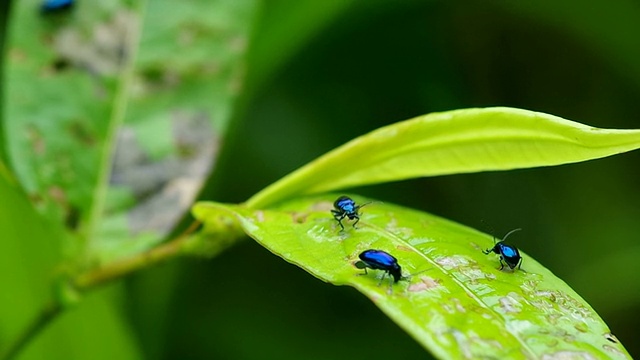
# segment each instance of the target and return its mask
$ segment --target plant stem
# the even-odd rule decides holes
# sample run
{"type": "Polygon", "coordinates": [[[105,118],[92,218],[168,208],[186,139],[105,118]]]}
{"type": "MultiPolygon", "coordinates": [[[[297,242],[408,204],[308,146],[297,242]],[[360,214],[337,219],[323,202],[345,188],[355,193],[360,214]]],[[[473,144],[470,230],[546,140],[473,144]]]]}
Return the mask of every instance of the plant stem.
{"type": "Polygon", "coordinates": [[[37,336],[40,332],[60,314],[62,313],[63,308],[59,303],[51,302],[42,309],[40,313],[13,343],[9,345],[6,352],[0,357],[0,359],[7,360],[11,359],[17,356],[31,340],[37,336]]]}
{"type": "Polygon", "coordinates": [[[75,290],[81,293],[108,282],[125,276],[135,271],[158,263],[164,260],[176,257],[183,254],[184,244],[191,239],[190,235],[200,226],[200,221],[193,221],[190,226],[173,240],[163,243],[152,249],[134,256],[113,262],[105,266],[80,274],[72,280],[72,284],[75,290]]]}
{"type": "Polygon", "coordinates": [[[184,233],[173,240],[162,244],[154,248],[140,254],[111,263],[106,266],[89,271],[78,276],[71,282],[77,291],[82,292],[129,274],[135,271],[158,263],[166,259],[172,258],[182,254],[183,246],[190,238],[188,234],[199,225],[199,222],[194,222],[184,233]]]}

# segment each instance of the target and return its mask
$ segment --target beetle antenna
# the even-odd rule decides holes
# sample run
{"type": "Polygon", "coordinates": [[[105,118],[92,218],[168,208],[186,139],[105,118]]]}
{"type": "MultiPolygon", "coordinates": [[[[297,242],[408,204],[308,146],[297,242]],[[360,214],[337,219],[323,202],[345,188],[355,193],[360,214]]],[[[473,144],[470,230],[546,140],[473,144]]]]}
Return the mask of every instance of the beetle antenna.
{"type": "MultiPolygon", "coordinates": [[[[495,234],[495,229],[492,228],[490,232],[490,235],[491,233],[493,239],[494,245],[495,246],[496,242],[497,244],[496,238],[494,234],[495,234]]],[[[484,220],[482,219],[479,221],[482,223],[484,223],[484,220]]]]}
{"type": "Polygon", "coordinates": [[[358,208],[361,208],[367,205],[374,203],[373,201],[370,201],[368,202],[358,206],[358,208]]]}
{"type": "Polygon", "coordinates": [[[409,280],[414,276],[421,274],[432,269],[433,268],[429,268],[413,273],[409,274],[405,276],[402,276],[401,280],[409,280]]]}
{"type": "Polygon", "coordinates": [[[515,232],[522,230],[521,228],[517,228],[515,229],[514,229],[509,232],[505,235],[501,241],[505,241],[509,235],[510,235],[515,232]]]}

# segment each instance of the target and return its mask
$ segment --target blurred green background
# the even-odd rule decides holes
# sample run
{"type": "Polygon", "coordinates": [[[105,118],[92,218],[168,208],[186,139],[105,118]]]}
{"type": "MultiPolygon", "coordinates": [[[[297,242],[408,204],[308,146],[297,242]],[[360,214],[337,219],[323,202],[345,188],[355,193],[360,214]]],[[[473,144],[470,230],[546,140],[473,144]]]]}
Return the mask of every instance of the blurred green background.
{"type": "MultiPolygon", "coordinates": [[[[239,203],[275,180],[338,145],[378,127],[426,113],[467,107],[508,106],[536,110],[603,128],[640,128],[640,4],[636,1],[465,1],[295,1],[272,0],[259,3],[251,20],[252,36],[246,60],[246,77],[219,160],[201,198],[239,203]]],[[[86,354],[92,354],[91,344],[100,336],[122,338],[133,350],[122,356],[155,359],[351,359],[426,358],[423,350],[354,289],[327,285],[276,257],[252,241],[245,241],[212,260],[182,259],[145,270],[89,296],[54,325],[82,316],[86,327],[99,329],[104,325],[98,313],[83,310],[110,301],[123,321],[104,331],[77,332],[65,339],[63,325],[48,328],[34,346],[59,339],[87,344],[86,354]]],[[[640,245],[637,234],[640,229],[639,152],[594,161],[557,167],[428,178],[356,189],[351,192],[420,209],[499,236],[514,228],[523,228],[511,241],[567,282],[593,306],[633,356],[640,358],[640,245]]],[[[38,358],[33,348],[24,358],[38,358]]]]}

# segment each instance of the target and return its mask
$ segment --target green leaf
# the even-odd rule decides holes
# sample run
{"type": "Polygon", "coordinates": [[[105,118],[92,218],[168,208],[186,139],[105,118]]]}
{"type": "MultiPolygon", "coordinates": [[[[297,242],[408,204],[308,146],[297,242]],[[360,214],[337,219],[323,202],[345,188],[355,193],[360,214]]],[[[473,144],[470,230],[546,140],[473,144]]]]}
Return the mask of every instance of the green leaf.
{"type": "Polygon", "coordinates": [[[557,165],[594,159],[640,148],[640,130],[625,130],[599,129],[546,114],[518,109],[498,107],[494,108],[464,109],[426,115],[380,128],[349,142],[306,165],[256,194],[246,202],[247,206],[261,208],[290,197],[418,177],[557,165]]]}
{"type": "Polygon", "coordinates": [[[42,16],[38,11],[39,1],[18,2],[12,12],[6,71],[7,81],[5,119],[8,153],[11,167],[35,206],[54,222],[67,225],[69,232],[79,234],[74,239],[83,238],[82,246],[74,245],[79,251],[89,244],[100,218],[108,181],[115,136],[122,121],[126,105],[125,99],[131,78],[130,72],[139,26],[140,7],[132,8],[127,0],[103,2],[93,6],[89,3],[80,3],[70,12],[61,17],[42,16]]]}
{"type": "Polygon", "coordinates": [[[121,147],[116,157],[108,201],[112,200],[105,209],[105,216],[99,227],[98,242],[93,250],[106,262],[149,249],[161,241],[185,214],[208,176],[232,117],[234,104],[243,89],[245,56],[251,24],[257,4],[255,0],[231,0],[217,1],[198,0],[185,2],[149,1],[145,9],[138,52],[133,71],[134,90],[127,99],[128,108],[121,131],[121,147]]]}
{"type": "Polygon", "coordinates": [[[42,16],[38,11],[40,1],[29,0],[16,3],[13,9],[6,65],[6,107],[3,114],[10,167],[36,207],[53,222],[66,224],[72,257],[81,253],[88,264],[104,263],[146,250],[161,241],[188,209],[208,175],[231,119],[236,98],[241,94],[244,77],[244,62],[253,16],[258,3],[254,0],[194,1],[187,2],[110,0],[105,2],[78,2],[72,12],[56,17],[42,16]]]}
{"type": "MultiPolygon", "coordinates": [[[[335,284],[353,286],[368,297],[385,313],[438,358],[503,358],[516,359],[539,358],[630,358],[623,346],[616,341],[603,321],[588,304],[565,283],[523,252],[522,270],[500,271],[496,254],[484,255],[481,251],[494,245],[492,237],[455,223],[421,212],[386,203],[374,202],[366,207],[356,230],[347,224],[345,232],[341,232],[330,212],[335,194],[291,200],[269,210],[258,210],[245,207],[204,202],[194,205],[193,214],[207,225],[216,226],[221,216],[234,218],[246,233],[275,254],[307,271],[321,280],[335,284]],[[359,253],[367,249],[381,249],[395,256],[403,268],[404,275],[414,274],[410,279],[390,286],[388,280],[379,285],[381,273],[372,270],[365,276],[354,265],[359,253]]],[[[369,200],[356,197],[358,204],[369,200]]]]}

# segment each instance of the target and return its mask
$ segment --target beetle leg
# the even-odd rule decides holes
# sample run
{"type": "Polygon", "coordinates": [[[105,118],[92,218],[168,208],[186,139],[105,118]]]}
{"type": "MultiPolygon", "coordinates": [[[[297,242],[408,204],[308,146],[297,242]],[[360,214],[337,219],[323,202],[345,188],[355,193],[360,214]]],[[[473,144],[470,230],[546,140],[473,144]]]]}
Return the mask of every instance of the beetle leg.
{"type": "Polygon", "coordinates": [[[356,225],[360,220],[360,219],[358,215],[356,215],[354,216],[356,220],[352,226],[357,229],[356,225]]]}
{"type": "Polygon", "coordinates": [[[345,214],[335,210],[331,210],[331,211],[333,214],[335,220],[337,221],[341,228],[341,231],[344,231],[344,227],[341,221],[347,215],[345,214]]]}

